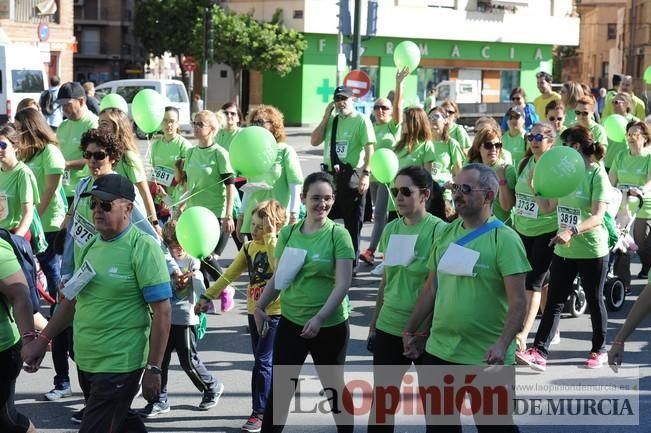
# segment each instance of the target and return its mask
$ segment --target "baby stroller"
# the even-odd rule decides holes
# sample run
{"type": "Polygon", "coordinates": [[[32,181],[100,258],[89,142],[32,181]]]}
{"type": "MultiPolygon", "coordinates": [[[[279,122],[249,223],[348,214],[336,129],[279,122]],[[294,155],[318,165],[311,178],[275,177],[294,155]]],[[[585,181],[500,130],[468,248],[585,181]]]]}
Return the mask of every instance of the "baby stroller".
{"type": "Polygon", "coordinates": [[[604,294],[606,307],[610,311],[618,311],[622,309],[626,298],[625,285],[624,281],[614,273],[614,268],[616,257],[638,250],[631,235],[631,228],[635,220],[637,214],[641,208],[643,203],[642,197],[638,195],[630,195],[628,188],[625,189],[614,189],[615,193],[611,196],[611,200],[614,199],[609,205],[609,212],[611,212],[616,202],[617,210],[615,213],[615,220],[618,236],[617,242],[611,250],[608,277],[604,287],[604,294]],[[637,205],[632,213],[629,204],[629,197],[637,199],[637,205]]]}

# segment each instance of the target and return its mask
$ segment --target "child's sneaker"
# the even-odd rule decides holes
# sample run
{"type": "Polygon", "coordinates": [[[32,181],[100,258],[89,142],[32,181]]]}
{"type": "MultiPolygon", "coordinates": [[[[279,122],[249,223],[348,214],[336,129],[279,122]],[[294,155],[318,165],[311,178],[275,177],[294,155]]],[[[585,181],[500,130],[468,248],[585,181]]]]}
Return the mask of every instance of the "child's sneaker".
{"type": "Polygon", "coordinates": [[[526,365],[530,366],[534,370],[542,372],[546,370],[546,359],[542,356],[538,350],[533,347],[524,352],[516,352],[516,362],[520,365],[526,365]]]}
{"type": "Polygon", "coordinates": [[[233,309],[234,305],[234,299],[235,289],[229,285],[222,292],[220,296],[221,304],[221,312],[227,312],[233,309]]]}
{"type": "Polygon", "coordinates": [[[608,356],[606,352],[596,353],[593,351],[585,362],[586,368],[594,369],[602,367],[603,364],[607,362],[608,356]]]}

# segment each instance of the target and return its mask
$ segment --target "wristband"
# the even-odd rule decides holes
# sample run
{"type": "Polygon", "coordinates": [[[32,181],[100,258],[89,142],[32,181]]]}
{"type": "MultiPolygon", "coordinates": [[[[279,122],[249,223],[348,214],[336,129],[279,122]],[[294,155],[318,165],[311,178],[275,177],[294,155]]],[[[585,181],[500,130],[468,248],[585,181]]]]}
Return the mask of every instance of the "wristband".
{"type": "Polygon", "coordinates": [[[613,341],[612,345],[624,346],[624,341],[620,341],[616,340],[617,341],[613,341]]]}
{"type": "Polygon", "coordinates": [[[37,339],[41,339],[44,340],[48,345],[51,341],[53,339],[44,333],[42,332],[37,335],[37,339]]]}
{"type": "Polygon", "coordinates": [[[36,330],[31,330],[33,331],[30,331],[23,333],[22,338],[33,338],[31,339],[37,338],[39,334],[38,333],[36,330]]]}

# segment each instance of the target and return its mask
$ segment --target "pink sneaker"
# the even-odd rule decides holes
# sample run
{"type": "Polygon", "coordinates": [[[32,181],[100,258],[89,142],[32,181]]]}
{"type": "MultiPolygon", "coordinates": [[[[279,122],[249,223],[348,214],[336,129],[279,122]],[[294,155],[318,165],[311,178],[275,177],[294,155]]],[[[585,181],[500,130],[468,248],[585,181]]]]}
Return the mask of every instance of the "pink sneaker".
{"type": "Polygon", "coordinates": [[[594,369],[602,367],[603,364],[607,362],[608,358],[607,352],[603,352],[599,353],[592,352],[588,358],[585,362],[586,368],[594,369]]]}
{"type": "Polygon", "coordinates": [[[515,356],[517,364],[522,365],[526,365],[530,366],[534,370],[542,372],[546,370],[546,359],[540,354],[538,350],[532,347],[525,352],[516,352],[515,356]]]}
{"type": "Polygon", "coordinates": [[[235,291],[232,286],[227,286],[222,292],[220,296],[221,304],[221,312],[227,312],[233,309],[234,305],[234,295],[235,291]]]}

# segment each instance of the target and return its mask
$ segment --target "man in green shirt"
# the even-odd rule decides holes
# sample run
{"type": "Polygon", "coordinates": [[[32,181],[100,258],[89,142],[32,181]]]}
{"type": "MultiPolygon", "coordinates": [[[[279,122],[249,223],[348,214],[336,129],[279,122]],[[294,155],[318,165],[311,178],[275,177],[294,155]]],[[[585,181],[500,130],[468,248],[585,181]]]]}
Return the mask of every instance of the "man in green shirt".
{"type": "Polygon", "coordinates": [[[631,75],[627,75],[623,77],[620,88],[620,92],[628,93],[633,100],[632,114],[636,117],[640,119],[646,119],[646,107],[644,102],[639,97],[634,94],[633,89],[633,79],[631,75]]]}
{"type": "Polygon", "coordinates": [[[62,183],[70,205],[77,185],[81,179],[89,175],[87,167],[87,161],[83,158],[80,143],[82,134],[88,130],[98,126],[98,118],[86,107],[86,95],[82,86],[77,82],[69,82],[60,86],[56,103],[62,107],[66,118],[57,129],[57,139],[66,162],[62,183]]]}
{"type": "Polygon", "coordinates": [[[333,210],[330,215],[331,218],[343,218],[344,224],[350,235],[355,249],[355,257],[359,256],[359,244],[360,234],[363,223],[365,204],[365,196],[370,184],[370,162],[376,141],[375,133],[371,121],[355,110],[353,103],[353,93],[351,88],[340,86],[335,89],[334,100],[327,105],[323,118],[311,135],[311,145],[316,146],[324,143],[324,155],[322,169],[332,174],[337,183],[337,195],[333,210]],[[331,115],[336,108],[336,114],[331,115]],[[333,143],[335,148],[330,150],[333,143]],[[333,129],[335,132],[333,140],[333,129]]]}
{"type": "Polygon", "coordinates": [[[41,336],[23,349],[23,359],[35,371],[38,367],[51,336],[56,335],[72,323],[74,328],[75,361],[78,367],[80,383],[86,399],[86,405],[79,433],[106,431],[121,431],[128,417],[131,425],[137,424],[142,428],[137,431],[146,431],[139,415],[129,416],[128,411],[132,401],[138,390],[141,375],[143,394],[147,399],[158,399],[161,384],[160,367],[167,342],[171,318],[171,308],[169,299],[172,295],[169,276],[161,247],[154,239],[131,224],[131,215],[135,193],[133,185],[126,177],[110,173],[97,179],[92,188],[81,196],[90,196],[94,225],[98,232],[83,248],[75,260],[75,273],[62,290],[64,297],[41,336]]]}
{"type": "Polygon", "coordinates": [[[32,306],[27,282],[10,244],[4,240],[0,238],[0,432],[37,432],[29,419],[15,410],[14,403],[15,382],[22,368],[20,353],[21,347],[21,334],[25,343],[36,337],[32,312],[32,306]]]}

